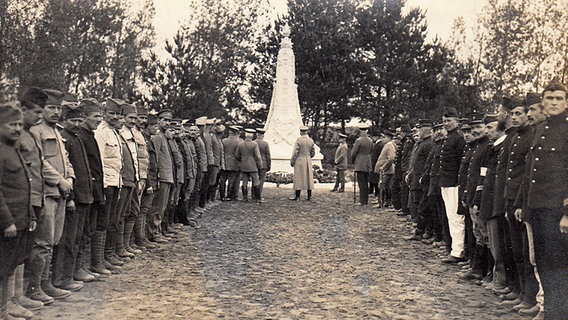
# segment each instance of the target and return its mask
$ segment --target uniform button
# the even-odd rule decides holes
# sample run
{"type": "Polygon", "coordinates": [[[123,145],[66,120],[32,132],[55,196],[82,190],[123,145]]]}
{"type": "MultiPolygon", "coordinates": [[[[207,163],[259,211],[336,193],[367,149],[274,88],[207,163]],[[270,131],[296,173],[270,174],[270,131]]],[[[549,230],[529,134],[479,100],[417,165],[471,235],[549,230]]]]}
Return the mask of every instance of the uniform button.
{"type": "Polygon", "coordinates": [[[510,176],[508,179],[509,180],[511,180],[510,176]]]}
{"type": "Polygon", "coordinates": [[[537,181],[533,180],[532,179],[532,183],[535,183],[537,181]]]}
{"type": "Polygon", "coordinates": [[[511,155],[515,154],[513,153],[515,152],[511,152],[511,155]]]}
{"type": "Polygon", "coordinates": [[[509,172],[512,172],[512,169],[509,169],[509,172]]]}
{"type": "Polygon", "coordinates": [[[548,124],[546,127],[545,125],[545,129],[549,129],[549,128],[548,124]]]}
{"type": "Polygon", "coordinates": [[[544,140],[545,138],[545,136],[543,136],[540,138],[544,140]]]}
{"type": "Polygon", "coordinates": [[[539,158],[535,158],[535,161],[539,161],[539,158]]]}
{"type": "Polygon", "coordinates": [[[555,148],[551,148],[551,151],[555,151],[555,148]]]}
{"type": "Polygon", "coordinates": [[[538,150],[542,150],[542,147],[538,147],[538,150]]]}

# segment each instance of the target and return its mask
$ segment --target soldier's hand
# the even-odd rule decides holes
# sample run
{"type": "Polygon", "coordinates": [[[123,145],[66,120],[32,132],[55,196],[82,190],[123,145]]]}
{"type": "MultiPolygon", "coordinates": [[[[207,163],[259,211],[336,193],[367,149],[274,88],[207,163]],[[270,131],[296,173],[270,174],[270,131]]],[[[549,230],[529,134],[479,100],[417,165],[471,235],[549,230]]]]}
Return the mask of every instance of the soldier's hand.
{"type": "Polygon", "coordinates": [[[71,212],[75,211],[76,206],[75,205],[74,201],[73,200],[69,200],[68,202],[67,200],[66,207],[68,211],[73,211],[71,212]]]}
{"type": "Polygon", "coordinates": [[[473,209],[474,214],[477,215],[479,214],[478,206],[477,205],[473,205],[472,209],[473,209]]]}
{"type": "Polygon", "coordinates": [[[13,224],[11,224],[11,225],[4,229],[4,237],[7,238],[11,238],[16,236],[17,232],[16,226],[13,224]]]}
{"type": "Polygon", "coordinates": [[[66,197],[68,196],[71,190],[72,185],[65,179],[63,179],[59,182],[58,187],[59,189],[62,194],[66,197]]]}
{"type": "Polygon", "coordinates": [[[29,227],[28,231],[29,230],[31,232],[35,231],[35,230],[37,227],[37,221],[31,221],[29,227]]]}
{"type": "Polygon", "coordinates": [[[560,221],[560,229],[561,233],[568,233],[568,215],[563,215],[563,216],[560,221]]]}
{"type": "Polygon", "coordinates": [[[154,190],[150,185],[146,190],[147,194],[151,194],[155,191],[154,190]]]}
{"type": "Polygon", "coordinates": [[[514,215],[516,220],[520,222],[522,222],[522,210],[523,209],[519,208],[515,210],[514,215]]]}

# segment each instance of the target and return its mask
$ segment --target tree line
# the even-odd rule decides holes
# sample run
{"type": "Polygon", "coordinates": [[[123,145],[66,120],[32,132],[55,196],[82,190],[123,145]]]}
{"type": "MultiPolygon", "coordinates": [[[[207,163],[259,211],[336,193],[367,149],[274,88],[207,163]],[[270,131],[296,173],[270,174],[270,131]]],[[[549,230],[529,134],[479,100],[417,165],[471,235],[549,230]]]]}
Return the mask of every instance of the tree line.
{"type": "Polygon", "coordinates": [[[456,106],[462,113],[491,110],[503,94],[523,95],[528,91],[538,91],[553,78],[565,82],[568,75],[568,37],[565,32],[568,22],[565,10],[568,0],[488,0],[475,31],[469,32],[461,19],[456,19],[450,40],[428,39],[428,27],[424,11],[419,8],[405,8],[405,0],[289,0],[287,16],[275,16],[269,0],[191,0],[191,8],[186,20],[162,50],[155,50],[155,36],[152,21],[155,12],[152,0],[143,1],[139,8],[121,0],[0,0],[0,66],[2,93],[9,96],[18,88],[35,85],[98,98],[112,96],[134,101],[154,109],[173,108],[181,117],[213,116],[260,126],[266,118],[272,92],[281,27],[286,23],[290,24],[296,59],[296,80],[304,122],[317,129],[324,129],[336,123],[343,126],[353,118],[371,121],[375,127],[390,128],[419,117],[439,118],[445,106],[456,106]]]}

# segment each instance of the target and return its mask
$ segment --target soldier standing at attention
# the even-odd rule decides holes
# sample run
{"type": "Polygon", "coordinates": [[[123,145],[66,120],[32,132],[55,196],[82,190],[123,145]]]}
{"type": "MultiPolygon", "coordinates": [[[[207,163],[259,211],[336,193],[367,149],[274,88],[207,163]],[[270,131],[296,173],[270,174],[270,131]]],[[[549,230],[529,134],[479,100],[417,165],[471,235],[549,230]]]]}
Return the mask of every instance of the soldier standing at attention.
{"type": "Polygon", "coordinates": [[[371,158],[370,154],[373,147],[373,141],[369,138],[367,133],[369,128],[368,124],[359,126],[360,136],[354,143],[351,153],[351,157],[354,164],[354,169],[359,188],[359,196],[360,200],[359,205],[364,206],[368,205],[369,187],[369,177],[371,169],[371,158]]]}
{"type": "Polygon", "coordinates": [[[255,141],[258,144],[262,160],[262,167],[259,172],[259,178],[260,182],[259,186],[260,202],[264,202],[262,199],[262,195],[263,187],[266,177],[267,172],[271,170],[271,160],[270,147],[268,143],[264,139],[264,134],[267,130],[260,128],[256,128],[256,137],[255,141]]]}
{"type": "MultiPolygon", "coordinates": [[[[238,145],[242,140],[238,137],[239,128],[235,126],[229,126],[229,136],[223,139],[222,141],[225,152],[225,177],[228,182],[226,187],[227,189],[226,196],[225,200],[232,201],[238,200],[237,199],[239,180],[240,163],[235,156],[236,149],[238,145]]],[[[223,180],[221,183],[221,187],[225,188],[225,183],[223,180]]],[[[222,192],[222,196],[225,196],[225,192],[222,192]]]]}
{"type": "Polygon", "coordinates": [[[457,110],[453,107],[447,107],[442,119],[445,128],[447,132],[447,136],[442,146],[440,161],[440,169],[439,182],[448,220],[450,233],[452,240],[452,249],[450,255],[442,260],[445,263],[456,263],[462,261],[464,257],[465,243],[465,216],[458,214],[459,197],[458,176],[460,164],[466,145],[465,139],[458,131],[458,115],[457,110]]]}
{"type": "Polygon", "coordinates": [[[312,166],[311,159],[315,154],[315,142],[307,135],[309,128],[306,126],[300,126],[300,137],[296,140],[292,156],[290,162],[291,166],[294,167],[293,186],[296,194],[288,199],[299,201],[302,190],[307,190],[307,200],[311,200],[312,195],[312,191],[314,187],[312,166]]]}
{"type": "Polygon", "coordinates": [[[336,150],[334,162],[335,167],[337,172],[336,177],[336,182],[334,187],[330,192],[336,192],[340,193],[344,192],[345,186],[345,172],[347,168],[348,164],[348,156],[349,150],[346,141],[347,136],[344,134],[338,133],[339,141],[339,145],[336,150]]]}
{"type": "Polygon", "coordinates": [[[259,202],[259,196],[258,189],[259,181],[258,172],[262,165],[262,160],[257,142],[252,141],[255,131],[254,129],[245,129],[245,140],[240,142],[237,147],[235,154],[236,158],[241,162],[241,175],[242,183],[243,201],[248,201],[248,180],[252,179],[252,200],[259,202]]]}

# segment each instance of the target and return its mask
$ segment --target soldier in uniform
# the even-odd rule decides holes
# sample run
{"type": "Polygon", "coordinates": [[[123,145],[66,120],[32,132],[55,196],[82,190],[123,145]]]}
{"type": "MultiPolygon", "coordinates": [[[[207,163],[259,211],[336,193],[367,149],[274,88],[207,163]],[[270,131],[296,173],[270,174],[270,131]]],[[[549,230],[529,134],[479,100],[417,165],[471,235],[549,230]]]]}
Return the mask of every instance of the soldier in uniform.
{"type": "MultiPolygon", "coordinates": [[[[397,140],[393,140],[394,133],[389,131],[385,131],[383,140],[385,144],[381,151],[374,168],[375,173],[379,174],[380,178],[380,184],[379,188],[383,190],[387,193],[391,190],[395,180],[394,177],[396,168],[395,167],[396,157],[398,148],[397,145],[397,140]]],[[[379,208],[383,205],[379,204],[374,207],[379,208]]],[[[381,201],[384,199],[380,199],[381,201]]]]}
{"type": "Polygon", "coordinates": [[[364,124],[359,126],[360,136],[355,142],[351,151],[351,158],[354,165],[354,169],[359,188],[359,198],[360,200],[358,205],[364,206],[368,205],[369,187],[369,176],[371,169],[371,159],[370,154],[373,147],[373,141],[369,138],[367,133],[370,126],[364,124]]]}
{"type": "Polygon", "coordinates": [[[258,190],[259,182],[258,172],[262,165],[262,160],[257,142],[252,141],[255,131],[254,129],[245,129],[245,140],[240,142],[239,143],[235,152],[235,156],[238,161],[240,161],[241,167],[242,190],[243,196],[243,201],[248,201],[248,179],[252,180],[252,201],[260,202],[258,190]]]}
{"type": "Polygon", "coordinates": [[[458,214],[459,199],[458,176],[460,162],[464,152],[466,143],[463,137],[458,131],[458,115],[457,110],[453,107],[448,107],[445,111],[442,119],[447,136],[442,146],[440,161],[440,171],[439,182],[446,211],[452,243],[452,249],[450,255],[442,260],[444,263],[455,263],[463,261],[464,255],[465,227],[465,217],[458,214]]]}
{"type": "Polygon", "coordinates": [[[259,172],[259,181],[260,179],[259,187],[260,201],[263,202],[262,198],[262,194],[264,183],[266,179],[266,174],[270,171],[271,167],[271,160],[270,147],[267,141],[264,140],[264,135],[266,130],[262,128],[256,128],[256,138],[254,141],[258,144],[261,155],[262,161],[262,167],[259,172]]]}
{"type": "MultiPolygon", "coordinates": [[[[0,200],[3,204],[0,209],[0,225],[2,232],[0,239],[0,266],[1,300],[0,307],[2,319],[9,319],[8,312],[20,316],[21,312],[15,313],[16,302],[11,299],[12,308],[8,309],[8,279],[13,273],[15,268],[25,260],[29,254],[27,247],[29,233],[35,230],[37,219],[32,209],[30,177],[24,160],[15,145],[21,134],[23,126],[23,118],[17,101],[0,104],[0,164],[0,200]]],[[[29,310],[24,309],[27,316],[33,316],[29,310]]]]}
{"type": "MultiPolygon", "coordinates": [[[[371,168],[374,168],[379,157],[383,147],[384,147],[384,143],[381,135],[372,137],[372,140],[374,140],[374,144],[371,153],[371,168]]],[[[377,197],[380,195],[379,186],[380,179],[380,175],[372,170],[371,169],[370,178],[370,186],[369,193],[377,197]]],[[[378,203],[379,201],[375,202],[378,203]]]]}
{"type": "Polygon", "coordinates": [[[340,133],[338,134],[339,140],[339,144],[337,148],[335,153],[334,162],[335,168],[337,172],[336,177],[336,182],[334,187],[330,192],[336,192],[340,193],[344,192],[345,188],[345,171],[347,171],[349,150],[346,141],[347,135],[340,133]]]}
{"type": "Polygon", "coordinates": [[[530,212],[529,221],[533,229],[535,258],[544,293],[544,312],[545,318],[556,319],[568,319],[568,301],[564,295],[568,281],[568,224],[568,123],[567,102],[567,88],[559,83],[553,83],[545,87],[542,96],[542,105],[549,118],[536,127],[535,134],[528,157],[530,165],[527,200],[527,208],[530,212]]]}
{"type": "Polygon", "coordinates": [[[412,136],[412,131],[409,125],[403,125],[401,128],[401,135],[400,148],[397,149],[397,164],[395,168],[395,176],[393,177],[394,181],[398,180],[400,185],[400,190],[401,212],[397,213],[398,216],[410,215],[409,201],[409,186],[404,179],[404,177],[409,170],[410,164],[410,159],[414,143],[412,136]]]}
{"type": "Polygon", "coordinates": [[[300,126],[300,137],[296,140],[290,162],[290,164],[294,169],[293,187],[296,194],[288,199],[299,201],[302,190],[307,190],[307,200],[311,200],[312,196],[312,191],[314,187],[313,176],[313,171],[311,159],[315,154],[315,144],[312,139],[308,135],[309,128],[306,126],[300,126]]]}
{"type": "Polygon", "coordinates": [[[211,140],[213,159],[214,159],[213,166],[213,170],[210,174],[209,191],[209,201],[215,203],[217,200],[216,196],[219,183],[219,175],[220,171],[224,169],[225,162],[224,155],[224,151],[221,137],[226,127],[222,124],[220,119],[216,119],[215,124],[212,129],[211,136],[211,140]]]}
{"type": "Polygon", "coordinates": [[[233,201],[237,200],[239,181],[240,164],[235,155],[237,146],[242,139],[239,138],[239,128],[235,126],[229,126],[229,136],[222,140],[225,158],[225,168],[223,178],[221,182],[221,196],[226,198],[224,200],[233,201]]]}
{"type": "Polygon", "coordinates": [[[145,140],[147,148],[149,161],[147,179],[145,185],[145,187],[140,200],[140,215],[144,222],[144,226],[142,230],[140,230],[143,236],[140,243],[136,238],[136,245],[142,245],[147,248],[157,248],[156,242],[164,242],[163,240],[157,239],[153,242],[147,240],[152,239],[153,233],[152,226],[155,226],[155,215],[153,211],[153,200],[159,189],[159,168],[156,149],[152,140],[152,136],[159,134],[158,121],[158,116],[149,114],[147,117],[147,123],[145,126],[141,121],[141,116],[139,113],[138,118],[137,127],[141,130],[145,140]]]}
{"type": "MultiPolygon", "coordinates": [[[[54,252],[54,248],[58,245],[63,233],[67,200],[72,190],[75,175],[68,158],[63,139],[56,126],[61,116],[62,109],[61,105],[64,95],[61,91],[54,90],[44,90],[49,95],[43,110],[43,122],[31,128],[30,132],[38,139],[44,152],[44,198],[45,204],[43,218],[39,223],[34,245],[34,257],[43,261],[43,271],[32,279],[28,288],[28,297],[38,301],[45,293],[55,299],[62,299],[70,296],[70,291],[57,288],[52,285],[50,271],[52,258],[57,256],[54,252]],[[38,284],[38,276],[42,280],[38,284]]],[[[39,266],[42,262],[36,261],[33,266],[39,266]]]]}

